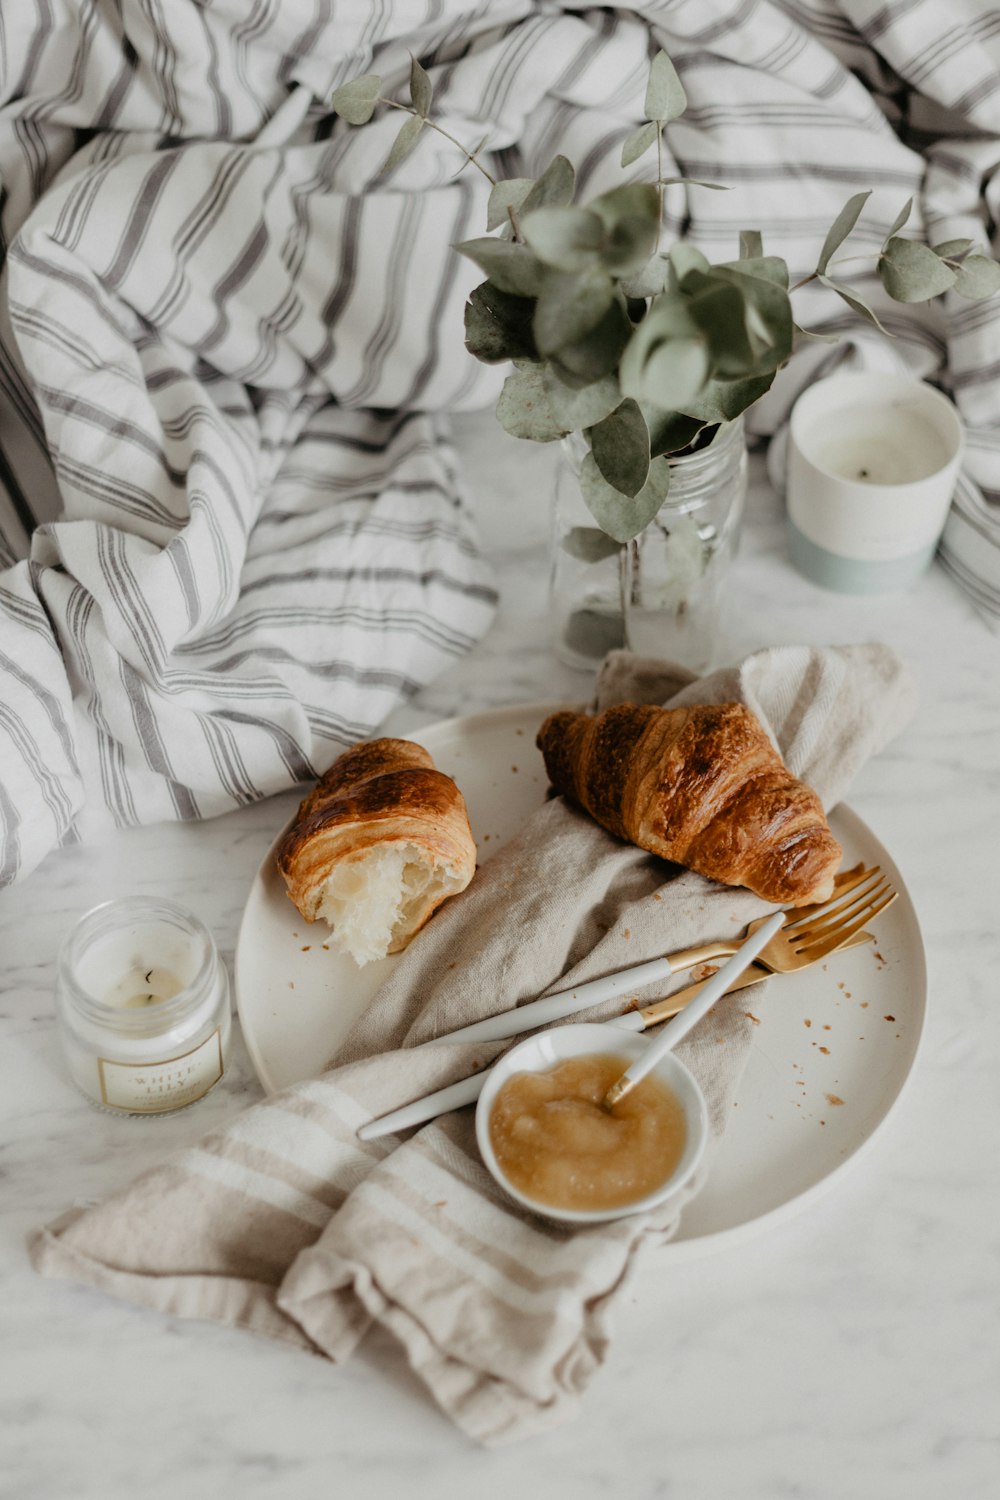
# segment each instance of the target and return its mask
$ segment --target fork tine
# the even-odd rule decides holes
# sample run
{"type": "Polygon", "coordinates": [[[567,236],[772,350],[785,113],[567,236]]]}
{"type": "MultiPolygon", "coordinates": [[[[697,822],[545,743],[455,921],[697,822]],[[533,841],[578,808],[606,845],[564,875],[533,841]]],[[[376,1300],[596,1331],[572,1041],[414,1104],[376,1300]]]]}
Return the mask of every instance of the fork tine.
{"type": "Polygon", "coordinates": [[[828,901],[809,908],[784,926],[783,933],[789,937],[804,936],[807,930],[817,921],[837,916],[864,895],[872,882],[877,882],[877,878],[884,879],[879,866],[863,869],[855,880],[838,890],[828,901]]]}
{"type": "Polygon", "coordinates": [[[821,940],[853,919],[891,888],[885,876],[881,874],[835,907],[818,914],[808,926],[794,933],[792,941],[797,950],[821,940]]]}
{"type": "Polygon", "coordinates": [[[806,950],[810,962],[815,962],[842,946],[853,934],[897,899],[898,892],[889,887],[876,903],[867,907],[846,926],[836,929],[823,940],[807,946],[806,950]]]}

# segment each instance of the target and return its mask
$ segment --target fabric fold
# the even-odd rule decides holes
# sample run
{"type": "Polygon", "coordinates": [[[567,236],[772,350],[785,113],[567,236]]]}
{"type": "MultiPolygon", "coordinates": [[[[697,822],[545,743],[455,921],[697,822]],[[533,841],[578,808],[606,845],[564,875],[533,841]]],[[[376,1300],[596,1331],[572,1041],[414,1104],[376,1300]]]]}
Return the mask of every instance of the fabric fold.
{"type": "Polygon", "coordinates": [[[797,283],[811,274],[826,231],[852,192],[873,191],[837,276],[870,303],[892,338],[875,333],[815,279],[795,294],[800,324],[849,340],[849,349],[804,344],[747,424],[758,439],[781,435],[794,394],[833,360],[889,361],[952,392],[970,432],[967,462],[941,549],[943,563],[989,618],[1000,617],[1000,379],[994,354],[1000,301],[903,306],[887,299],[871,266],[905,199],[915,200],[905,232],[937,242],[959,235],[987,249],[997,222],[998,39],[971,0],[958,0],[935,18],[927,6],[822,0],[805,8],[758,0],[646,6],[451,0],[439,8],[282,0],[247,25],[240,4],[81,7],[77,0],[22,0],[6,13],[0,105],[0,665],[0,883],[28,875],[51,848],[108,825],[210,816],[290,786],[324,765],[486,632],[495,598],[447,447],[443,414],[490,405],[506,370],[476,363],[463,348],[463,304],[481,274],[451,247],[484,231],[489,184],[449,141],[427,128],[404,163],[381,172],[400,122],[392,109],[357,130],[331,115],[328,98],[341,81],[374,70],[391,98],[405,100],[411,52],[422,60],[434,85],[434,118],[495,176],[537,176],[558,152],[576,164],[579,199],[650,174],[646,157],[622,173],[621,145],[641,119],[650,52],[664,46],[681,74],[690,108],[666,130],[663,172],[721,183],[725,194],[676,183],[665,192],[665,243],[683,236],[718,261],[736,256],[740,227],[758,227],[797,283]]]}
{"type": "MultiPolygon", "coordinates": [[[[696,1181],[657,1210],[574,1231],[521,1211],[498,1188],[478,1157],[471,1109],[449,1113],[403,1138],[362,1144],[355,1133],[361,1123],[481,1068],[510,1043],[418,1043],[527,999],[708,938],[739,932],[768,907],[748,891],[716,885],[618,841],[558,797],[546,802],[412,942],[322,1075],[274,1095],[98,1206],[68,1216],[33,1236],[31,1254],[41,1273],[78,1279],[162,1311],[214,1319],[300,1342],[341,1363],[374,1321],[394,1335],[433,1398],[469,1436],[485,1445],[510,1441],[571,1418],[608,1349],[616,1303],[644,1248],[652,1251],[676,1233],[687,1201],[703,1187],[726,1129],[756,1028],[744,994],[722,1000],[678,1049],[707,1094],[713,1142],[696,1181]]],[[[888,647],[771,648],[695,683],[684,670],[614,652],[597,683],[597,701],[747,701],[766,724],[789,764],[832,805],[877,750],[903,728],[915,704],[910,676],[888,647]]],[[[598,1020],[615,1012],[613,1001],[582,1016],[598,1020]]],[[[767,1001],[761,985],[752,996],[755,1010],[767,1001]]]]}

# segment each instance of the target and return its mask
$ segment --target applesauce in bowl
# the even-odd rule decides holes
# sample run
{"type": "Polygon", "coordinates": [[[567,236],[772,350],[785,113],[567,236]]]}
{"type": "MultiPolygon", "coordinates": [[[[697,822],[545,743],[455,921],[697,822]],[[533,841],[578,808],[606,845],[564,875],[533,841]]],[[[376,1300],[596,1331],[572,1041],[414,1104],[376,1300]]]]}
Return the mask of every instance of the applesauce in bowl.
{"type": "Polygon", "coordinates": [[[514,1047],[494,1067],[477,1105],[477,1137],[483,1160],[499,1184],[517,1201],[547,1217],[575,1223],[598,1222],[655,1207],[690,1181],[702,1156],[708,1137],[707,1109],[699,1086],[684,1064],[670,1053],[609,1112],[602,1103],[609,1087],[650,1043],[643,1036],[600,1025],[584,1023],[553,1028],[514,1047]]]}

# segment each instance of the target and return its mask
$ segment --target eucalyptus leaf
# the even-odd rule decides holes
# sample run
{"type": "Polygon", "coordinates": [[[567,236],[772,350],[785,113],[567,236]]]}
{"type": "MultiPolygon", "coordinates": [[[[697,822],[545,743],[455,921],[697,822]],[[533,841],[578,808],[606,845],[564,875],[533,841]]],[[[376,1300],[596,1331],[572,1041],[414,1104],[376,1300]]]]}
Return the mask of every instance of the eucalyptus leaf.
{"type": "Polygon", "coordinates": [[[825,342],[829,344],[837,344],[839,341],[839,335],[833,334],[828,334],[808,329],[803,327],[797,323],[793,322],[793,334],[800,337],[813,340],[825,342]]]}
{"type": "Polygon", "coordinates": [[[424,118],[419,115],[410,115],[404,122],[398,133],[391,149],[380,169],[382,173],[390,171],[409,155],[421,133],[425,123],[424,118]]]}
{"type": "Polygon", "coordinates": [[[603,531],[619,543],[625,543],[643,531],[656,514],[669,492],[670,470],[668,461],[660,457],[651,464],[647,482],[636,496],[630,497],[612,487],[604,478],[592,454],[588,452],[582,463],[580,473],[581,494],[588,508],[603,531]]]}
{"type": "Polygon", "coordinates": [[[769,389],[775,378],[774,371],[762,376],[754,376],[741,380],[726,382],[715,380],[709,381],[693,400],[686,401],[681,409],[687,414],[700,418],[707,423],[719,423],[733,420],[760,398],[769,389]]]}
{"type": "Polygon", "coordinates": [[[644,103],[644,112],[647,120],[666,123],[682,115],[687,106],[686,93],[674,66],[665,52],[661,50],[656,53],[651,63],[644,103]]]}
{"type": "Polygon", "coordinates": [[[684,176],[668,176],[657,178],[659,185],[664,186],[680,185],[701,187],[716,191],[731,191],[730,185],[684,176]]]}
{"type": "Polygon", "coordinates": [[[411,102],[419,115],[426,120],[432,103],[433,90],[431,81],[427,73],[416,57],[411,54],[410,91],[411,102]]]}
{"type": "Polygon", "coordinates": [[[745,376],[754,369],[754,351],[748,334],[744,294],[738,282],[747,278],[735,278],[731,283],[709,275],[693,272],[685,279],[684,288],[688,296],[688,306],[692,317],[706,337],[711,358],[712,373],[720,379],[732,379],[745,376]]]}
{"type": "Polygon", "coordinates": [[[826,271],[831,257],[853,230],[868,199],[871,195],[871,190],[867,190],[851,197],[837,216],[826,235],[816,267],[816,274],[823,275],[826,271]]]}
{"type": "Polygon", "coordinates": [[[466,304],[464,315],[467,348],[479,360],[487,364],[522,358],[533,359],[537,353],[531,329],[534,304],[532,300],[507,294],[488,281],[473,290],[466,304]]]}
{"type": "Polygon", "coordinates": [[[646,263],[641,269],[621,282],[622,290],[631,299],[644,300],[655,296],[663,290],[668,276],[669,266],[668,260],[657,252],[646,263]]]}
{"type": "Polygon", "coordinates": [[[763,239],[760,230],[740,230],[739,239],[739,252],[741,260],[747,260],[763,258],[763,239]]]}
{"type": "Polygon", "coordinates": [[[605,234],[600,258],[606,269],[617,277],[626,277],[641,271],[648,262],[658,240],[658,223],[641,215],[626,215],[617,221],[605,234]]]}
{"type": "Polygon", "coordinates": [[[704,420],[675,411],[665,411],[649,403],[640,403],[649,430],[651,457],[673,453],[688,447],[706,425],[704,420]]]}
{"type": "MultiPolygon", "coordinates": [[[[726,279],[739,286],[744,302],[746,328],[756,342],[751,373],[760,374],[776,369],[787,360],[793,348],[794,332],[791,302],[786,288],[781,279],[772,279],[771,275],[757,274],[759,268],[773,268],[773,258],[763,257],[713,267],[713,274],[719,278],[726,279]]],[[[777,261],[778,276],[787,276],[787,268],[783,261],[777,261]]]]}
{"type": "Polygon", "coordinates": [[[521,219],[522,232],[529,246],[544,263],[563,271],[578,271],[594,264],[604,240],[605,230],[600,218],[586,209],[572,206],[547,206],[523,213],[521,219]]]}
{"type": "Polygon", "coordinates": [[[787,289],[789,280],[787,263],[781,257],[771,256],[755,256],[722,263],[712,267],[714,271],[726,272],[767,281],[776,286],[787,289]]]}
{"type": "Polygon", "coordinates": [[[331,98],[331,109],[352,125],[360,125],[366,123],[372,118],[382,87],[382,80],[379,75],[367,74],[345,83],[336,89],[331,98]]]}
{"type": "Polygon", "coordinates": [[[530,368],[517,370],[505,380],[496,409],[498,419],[503,427],[514,436],[540,442],[548,442],[566,436],[568,429],[560,424],[551,410],[544,384],[544,372],[540,364],[530,368]]]}
{"type": "Polygon", "coordinates": [[[932,247],[934,253],[942,258],[957,258],[965,255],[972,249],[974,242],[971,238],[958,238],[940,243],[932,247]]]}
{"type": "Polygon", "coordinates": [[[710,269],[710,264],[707,258],[700,250],[686,242],[680,240],[670,248],[669,255],[670,262],[680,282],[683,283],[685,277],[689,272],[696,271],[705,275],[710,269]]]}
{"type": "Polygon", "coordinates": [[[597,325],[615,298],[615,285],[604,270],[596,266],[574,272],[546,270],[539,288],[533,320],[533,332],[538,349],[545,356],[577,342],[597,325]]]}
{"type": "Polygon", "coordinates": [[[537,295],[545,275],[545,269],[528,247],[515,242],[486,236],[457,244],[454,248],[477,264],[493,284],[502,291],[521,296],[533,297],[537,295]]]}
{"type": "Polygon", "coordinates": [[[637,400],[647,401],[666,410],[680,409],[684,400],[694,395],[708,376],[709,360],[705,336],[691,315],[685,298],[678,292],[665,292],[654,300],[646,316],[633,331],[621,360],[619,376],[623,393],[637,400]],[[661,350],[667,351],[663,359],[656,359],[661,350]]]}
{"type": "Polygon", "coordinates": [[[491,190],[487,207],[487,229],[491,231],[509,223],[509,209],[513,208],[515,213],[520,210],[529,192],[534,185],[534,180],[529,178],[509,178],[498,180],[491,190]]]}
{"type": "Polygon", "coordinates": [[[657,225],[659,221],[659,200],[656,188],[650,183],[630,183],[614,188],[592,200],[587,206],[589,210],[599,216],[610,232],[622,219],[643,218],[657,225]]]}
{"type": "Polygon", "coordinates": [[[549,357],[549,365],[557,376],[570,388],[581,390],[616,370],[632,331],[623,300],[616,296],[606,313],[590,332],[549,357]]]}
{"type": "Polygon", "coordinates": [[[696,397],[710,376],[710,362],[708,348],[704,336],[700,334],[696,337],[680,337],[660,344],[649,357],[643,368],[640,390],[644,399],[658,405],[679,409],[696,397]]]}
{"type": "Polygon", "coordinates": [[[637,403],[632,398],[626,398],[615,411],[591,428],[589,434],[593,457],[605,480],[615,489],[631,497],[639,493],[648,478],[650,463],[650,435],[643,415],[637,403]]]}
{"type": "Polygon", "coordinates": [[[581,388],[575,389],[565,384],[549,364],[545,366],[544,383],[549,405],[557,421],[571,431],[581,431],[600,422],[619,406],[622,399],[617,376],[610,373],[581,388]]]}
{"type": "Polygon", "coordinates": [[[918,241],[895,237],[886,242],[878,262],[878,273],[886,290],[895,301],[906,304],[928,301],[956,284],[956,272],[948,266],[926,245],[918,241]]]}
{"type": "Polygon", "coordinates": [[[533,184],[521,206],[524,212],[548,206],[558,206],[568,204],[572,201],[575,185],[575,169],[566,157],[557,154],[533,184]]]}
{"type": "Polygon", "coordinates": [[[913,203],[913,199],[911,196],[907,201],[903,208],[897,216],[883,243],[883,250],[890,239],[897,234],[900,229],[906,224],[911,214],[913,203]]]}
{"type": "Polygon", "coordinates": [[[956,274],[955,291],[964,298],[974,301],[984,300],[994,295],[1000,288],[1000,265],[985,255],[971,254],[965,259],[956,274]]]}
{"type": "Polygon", "coordinates": [[[844,285],[825,275],[820,275],[818,279],[822,284],[835,293],[854,311],[863,318],[872,323],[888,336],[891,336],[872,309],[853,288],[844,285]]]}
{"type": "Polygon", "coordinates": [[[572,527],[561,539],[560,545],[568,554],[581,561],[588,563],[595,563],[616,555],[620,552],[622,544],[597,527],[572,527]]]}
{"type": "Polygon", "coordinates": [[[640,126],[629,134],[623,144],[621,156],[621,166],[625,169],[645,153],[657,138],[657,122],[651,121],[640,126]]]}

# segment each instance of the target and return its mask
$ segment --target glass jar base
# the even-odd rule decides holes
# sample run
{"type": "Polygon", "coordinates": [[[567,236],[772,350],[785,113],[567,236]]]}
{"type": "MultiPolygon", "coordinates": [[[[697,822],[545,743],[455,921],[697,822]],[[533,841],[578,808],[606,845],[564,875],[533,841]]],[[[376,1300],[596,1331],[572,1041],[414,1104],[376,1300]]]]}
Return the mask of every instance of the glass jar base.
{"type": "Polygon", "coordinates": [[[205,1092],[189,1102],[177,1104],[161,1110],[149,1110],[129,1109],[108,1104],[89,1093],[75,1078],[70,1075],[74,1090],[93,1110],[111,1116],[132,1119],[161,1119],[178,1115],[194,1107],[215,1090],[222,1081],[221,1076],[205,1090],[205,1092]]]}

